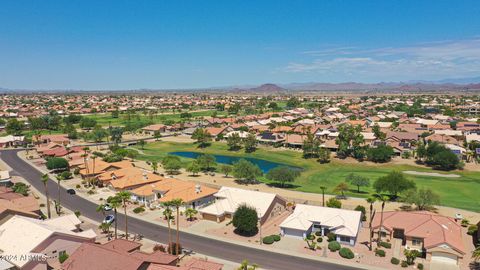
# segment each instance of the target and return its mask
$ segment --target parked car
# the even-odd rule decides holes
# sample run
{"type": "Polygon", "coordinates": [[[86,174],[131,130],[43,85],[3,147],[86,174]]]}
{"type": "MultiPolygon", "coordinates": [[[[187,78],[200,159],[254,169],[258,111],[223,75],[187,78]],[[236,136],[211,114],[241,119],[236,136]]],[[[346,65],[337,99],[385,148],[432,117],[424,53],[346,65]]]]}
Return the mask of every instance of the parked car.
{"type": "Polygon", "coordinates": [[[67,189],[66,192],[71,195],[75,195],[76,193],[77,192],[73,189],[67,189]]]}
{"type": "Polygon", "coordinates": [[[104,211],[111,211],[113,209],[109,204],[105,204],[104,207],[104,211]]]}
{"type": "Polygon", "coordinates": [[[104,224],[112,224],[115,220],[115,219],[114,215],[107,215],[103,221],[104,224]]]}

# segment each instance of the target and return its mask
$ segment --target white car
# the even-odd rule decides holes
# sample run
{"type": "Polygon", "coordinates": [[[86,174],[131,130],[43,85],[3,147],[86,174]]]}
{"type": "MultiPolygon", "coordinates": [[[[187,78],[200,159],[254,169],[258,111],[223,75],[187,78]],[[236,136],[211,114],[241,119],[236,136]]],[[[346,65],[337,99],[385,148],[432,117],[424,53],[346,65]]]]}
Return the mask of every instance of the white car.
{"type": "Polygon", "coordinates": [[[111,211],[113,209],[109,204],[105,204],[104,207],[104,211],[111,211]]]}
{"type": "Polygon", "coordinates": [[[459,220],[463,220],[463,215],[459,213],[456,213],[455,215],[455,219],[459,220]]]}
{"type": "Polygon", "coordinates": [[[114,215],[107,215],[103,221],[104,224],[112,224],[115,220],[115,219],[114,215]]]}

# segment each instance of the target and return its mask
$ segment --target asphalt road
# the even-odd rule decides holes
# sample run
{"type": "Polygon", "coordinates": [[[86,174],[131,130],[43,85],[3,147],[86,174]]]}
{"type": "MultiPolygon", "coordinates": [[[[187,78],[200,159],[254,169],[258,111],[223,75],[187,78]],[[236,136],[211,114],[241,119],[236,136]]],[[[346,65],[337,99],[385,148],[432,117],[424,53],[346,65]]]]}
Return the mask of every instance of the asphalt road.
{"type": "MultiPolygon", "coordinates": [[[[295,269],[310,270],[347,270],[360,269],[352,267],[313,260],[300,257],[281,254],[249,247],[242,246],[197,235],[186,232],[180,232],[180,240],[182,247],[193,250],[195,252],[235,262],[240,262],[246,259],[253,263],[257,263],[260,267],[268,269],[291,270],[295,269]]],[[[18,175],[25,179],[40,192],[44,193],[44,187],[40,180],[42,174],[36,169],[16,155],[21,150],[4,150],[0,152],[0,158],[12,168],[12,175],[18,175]]],[[[129,232],[140,234],[149,239],[163,243],[168,243],[168,229],[162,226],[151,223],[129,216],[128,221],[129,232]]],[[[103,221],[103,214],[96,212],[96,204],[76,195],[71,195],[67,194],[65,189],[61,187],[61,202],[63,206],[71,210],[79,210],[82,215],[99,222],[103,221]]],[[[51,179],[48,184],[48,189],[52,199],[57,198],[57,182],[51,179]]],[[[119,211],[118,218],[118,227],[120,230],[124,229],[125,217],[119,211]]]]}

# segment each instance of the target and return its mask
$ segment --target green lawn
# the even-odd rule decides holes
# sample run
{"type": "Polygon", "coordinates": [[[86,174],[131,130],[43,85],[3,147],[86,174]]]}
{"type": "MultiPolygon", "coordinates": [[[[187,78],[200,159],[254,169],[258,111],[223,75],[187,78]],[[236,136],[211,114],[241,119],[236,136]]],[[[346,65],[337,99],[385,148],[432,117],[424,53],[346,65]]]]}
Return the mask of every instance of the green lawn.
{"type": "MultiPolygon", "coordinates": [[[[182,113],[172,113],[158,114],[151,117],[142,113],[138,112],[136,115],[132,115],[131,120],[132,121],[150,122],[157,123],[163,123],[167,120],[172,120],[176,122],[181,121],[180,114],[182,113]]],[[[111,113],[99,113],[95,114],[91,114],[84,116],[95,119],[97,123],[103,126],[110,126],[108,125],[116,126],[120,126],[124,125],[127,121],[126,114],[119,114],[119,118],[113,118],[111,113]]],[[[207,116],[211,116],[214,110],[207,110],[201,111],[191,112],[192,117],[207,116]]]]}
{"type": "MultiPolygon", "coordinates": [[[[369,178],[371,182],[393,170],[403,171],[408,170],[431,172],[440,172],[424,167],[405,165],[395,165],[391,164],[371,165],[364,163],[349,163],[335,159],[331,162],[327,164],[320,164],[314,160],[306,160],[302,158],[302,152],[286,150],[270,150],[266,148],[260,148],[252,154],[246,154],[241,150],[236,152],[228,151],[227,144],[215,142],[210,146],[204,149],[199,149],[196,145],[188,143],[156,142],[147,144],[143,150],[144,154],[139,157],[139,159],[148,160],[159,160],[169,152],[178,151],[195,151],[204,153],[251,157],[302,167],[304,170],[301,175],[294,183],[292,189],[306,192],[321,193],[320,186],[327,186],[328,193],[332,193],[333,188],[339,183],[345,180],[345,177],[352,172],[369,178]]],[[[460,174],[461,178],[448,178],[425,176],[405,175],[409,178],[415,181],[418,187],[426,187],[430,188],[440,195],[442,205],[476,211],[480,211],[480,201],[478,197],[480,189],[480,172],[462,171],[456,171],[450,173],[460,174]]],[[[363,193],[356,193],[356,187],[351,186],[351,190],[347,195],[358,197],[366,197],[375,191],[371,188],[362,188],[363,193]]],[[[181,159],[185,162],[189,161],[186,157],[181,159]]],[[[267,179],[261,179],[263,182],[267,179]]]]}

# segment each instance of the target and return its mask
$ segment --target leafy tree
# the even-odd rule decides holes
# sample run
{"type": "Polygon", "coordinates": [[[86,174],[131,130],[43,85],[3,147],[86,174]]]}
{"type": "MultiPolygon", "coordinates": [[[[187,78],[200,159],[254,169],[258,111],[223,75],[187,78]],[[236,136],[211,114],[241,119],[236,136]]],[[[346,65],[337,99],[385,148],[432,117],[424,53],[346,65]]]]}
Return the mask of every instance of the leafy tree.
{"type": "Polygon", "coordinates": [[[221,166],[220,164],[220,171],[226,176],[224,177],[228,177],[228,176],[233,170],[232,166],[226,164],[222,164],[221,166]]]}
{"type": "Polygon", "coordinates": [[[152,161],[151,164],[151,168],[152,166],[153,173],[157,173],[158,167],[158,162],[156,161],[152,161]]]}
{"type": "Polygon", "coordinates": [[[332,197],[333,198],[328,199],[326,203],[326,206],[332,208],[341,208],[342,204],[340,200],[337,199],[332,197]]]}
{"type": "Polygon", "coordinates": [[[360,125],[354,126],[347,124],[341,124],[338,129],[339,134],[336,140],[336,144],[338,145],[337,155],[343,158],[350,156],[352,156],[359,159],[364,157],[364,148],[361,146],[364,142],[364,138],[361,133],[362,129],[360,125]]]}
{"type": "Polygon", "coordinates": [[[191,172],[193,176],[196,176],[198,172],[200,172],[201,169],[199,163],[198,165],[198,161],[194,161],[190,163],[186,169],[187,172],[191,172]]]}
{"type": "Polygon", "coordinates": [[[329,163],[330,161],[331,152],[330,151],[328,148],[321,147],[319,150],[319,152],[318,161],[323,164],[325,163],[329,163]]]}
{"type": "Polygon", "coordinates": [[[343,194],[349,190],[348,184],[347,186],[347,183],[343,182],[339,183],[334,189],[335,194],[336,193],[340,193],[342,198],[345,198],[345,194],[343,194]]]}
{"type": "Polygon", "coordinates": [[[413,265],[414,263],[415,258],[419,257],[421,254],[418,250],[412,249],[405,249],[404,252],[404,254],[407,260],[407,264],[409,265],[413,265]]]}
{"type": "Polygon", "coordinates": [[[202,128],[197,128],[193,133],[191,137],[191,138],[196,140],[200,148],[201,147],[205,147],[208,145],[212,138],[211,134],[206,130],[202,128]]]}
{"type": "Polygon", "coordinates": [[[292,97],[287,101],[286,106],[286,107],[290,109],[295,108],[297,108],[301,103],[298,98],[294,97],[292,97]]]}
{"type": "Polygon", "coordinates": [[[258,216],[257,212],[255,208],[247,205],[243,204],[238,207],[234,213],[232,220],[232,224],[237,229],[235,230],[238,234],[245,235],[255,235],[258,231],[258,216]]]}
{"type": "Polygon", "coordinates": [[[167,173],[172,174],[178,172],[178,171],[181,167],[181,161],[179,157],[177,156],[171,155],[167,155],[161,160],[162,165],[167,172],[167,173]]]}
{"type": "Polygon", "coordinates": [[[446,149],[436,154],[430,159],[428,163],[434,165],[435,168],[443,170],[452,170],[460,167],[460,161],[457,155],[450,151],[450,150],[446,149]]]}
{"type": "Polygon", "coordinates": [[[112,118],[117,119],[115,118],[119,118],[119,110],[118,109],[111,112],[111,114],[112,118]]]}
{"type": "Polygon", "coordinates": [[[109,129],[110,137],[111,137],[111,141],[116,145],[117,145],[122,141],[123,131],[124,133],[123,128],[117,127],[113,127],[109,129]]]}
{"type": "Polygon", "coordinates": [[[19,121],[15,118],[11,118],[13,119],[9,119],[6,125],[5,129],[8,134],[15,135],[21,135],[24,127],[24,123],[19,121]]]}
{"type": "Polygon", "coordinates": [[[321,142],[319,138],[318,138],[308,130],[305,138],[303,142],[302,151],[303,149],[303,157],[306,158],[311,158],[318,157],[319,155],[321,142]]]}
{"type": "Polygon", "coordinates": [[[423,140],[420,140],[417,145],[416,154],[417,159],[423,160],[424,157],[426,157],[426,153],[427,153],[425,145],[423,142],[423,140]]]}
{"type": "Polygon", "coordinates": [[[241,139],[239,134],[235,132],[236,133],[232,133],[228,138],[227,136],[227,145],[229,146],[229,150],[235,151],[241,148],[241,139]]]}
{"type": "Polygon", "coordinates": [[[238,179],[240,179],[246,182],[247,183],[252,183],[256,181],[257,177],[261,176],[262,172],[258,166],[244,159],[240,159],[239,161],[233,164],[233,176],[238,179]]]}
{"type": "Polygon", "coordinates": [[[430,209],[433,205],[436,205],[440,203],[440,199],[439,195],[434,192],[430,189],[426,189],[422,188],[418,190],[414,189],[406,190],[408,191],[404,194],[405,202],[412,204],[415,204],[418,210],[426,210],[430,209]]]}
{"type": "Polygon", "coordinates": [[[372,147],[368,148],[367,153],[367,158],[371,161],[375,162],[379,162],[381,163],[390,161],[393,155],[394,155],[394,151],[392,147],[391,146],[382,144],[377,147],[372,147]]]}
{"type": "Polygon", "coordinates": [[[85,129],[90,129],[96,126],[97,124],[96,120],[95,119],[86,117],[82,117],[79,124],[80,128],[85,129]]]}
{"type": "Polygon", "coordinates": [[[256,134],[250,133],[246,137],[243,142],[244,144],[245,152],[250,153],[255,151],[257,146],[257,139],[255,135],[256,134]]]}
{"type": "Polygon", "coordinates": [[[138,143],[141,148],[141,149],[145,149],[144,148],[146,144],[146,141],[143,139],[142,139],[138,141],[138,143]]]}
{"type": "Polygon", "coordinates": [[[55,157],[50,157],[52,158],[48,158],[47,161],[46,165],[47,169],[52,170],[56,170],[67,169],[69,166],[68,162],[65,158],[55,157]]]}
{"type": "Polygon", "coordinates": [[[385,141],[386,135],[384,132],[382,132],[378,124],[376,122],[372,128],[372,130],[376,138],[383,141],[384,139],[385,141]]]}
{"type": "Polygon", "coordinates": [[[154,131],[154,137],[157,142],[161,137],[161,132],[157,130],[158,131],[154,131]]]}
{"type": "Polygon", "coordinates": [[[357,186],[357,193],[360,193],[360,187],[368,187],[370,184],[370,180],[366,177],[365,177],[351,173],[346,177],[346,181],[351,184],[357,186]]]}
{"type": "Polygon", "coordinates": [[[379,178],[374,182],[374,187],[377,193],[383,192],[387,192],[396,198],[398,193],[406,191],[406,190],[415,188],[416,185],[413,181],[406,178],[403,173],[396,171],[392,171],[387,175],[379,178]]]}
{"type": "Polygon", "coordinates": [[[63,127],[63,132],[67,135],[69,139],[76,139],[78,138],[78,134],[73,124],[69,123],[63,127]]]}
{"type": "Polygon", "coordinates": [[[209,154],[200,154],[196,159],[197,162],[201,170],[206,171],[212,170],[216,165],[215,157],[209,154]]]}
{"type": "Polygon", "coordinates": [[[299,170],[295,170],[286,166],[280,166],[272,169],[266,174],[266,178],[273,181],[280,183],[281,187],[284,187],[286,182],[293,182],[300,174],[299,170]]]}

